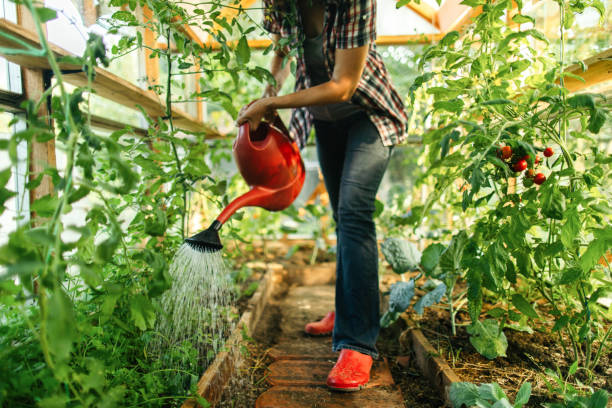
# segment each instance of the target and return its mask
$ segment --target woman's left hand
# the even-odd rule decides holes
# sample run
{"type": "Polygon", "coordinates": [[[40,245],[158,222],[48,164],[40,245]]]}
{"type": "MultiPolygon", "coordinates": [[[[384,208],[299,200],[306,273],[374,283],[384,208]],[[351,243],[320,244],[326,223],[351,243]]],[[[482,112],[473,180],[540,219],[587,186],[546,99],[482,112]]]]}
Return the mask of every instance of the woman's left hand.
{"type": "Polygon", "coordinates": [[[253,101],[247,105],[244,106],[240,111],[236,122],[238,126],[239,126],[248,121],[250,126],[255,131],[263,118],[268,118],[272,116],[273,110],[270,104],[270,98],[262,98],[253,101]]]}

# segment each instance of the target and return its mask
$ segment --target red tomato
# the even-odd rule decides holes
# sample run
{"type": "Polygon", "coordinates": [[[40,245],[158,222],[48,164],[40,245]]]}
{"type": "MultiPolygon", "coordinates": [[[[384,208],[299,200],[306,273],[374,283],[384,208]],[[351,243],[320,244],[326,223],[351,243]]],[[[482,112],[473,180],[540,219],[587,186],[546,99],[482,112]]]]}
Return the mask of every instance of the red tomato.
{"type": "Polygon", "coordinates": [[[535,170],[530,168],[530,169],[527,170],[525,177],[529,178],[533,178],[535,175],[535,170]]]}
{"type": "Polygon", "coordinates": [[[521,159],[513,165],[513,170],[517,172],[520,172],[526,169],[527,169],[528,165],[526,160],[525,159],[521,159]]]}
{"type": "Polygon", "coordinates": [[[553,156],[554,152],[552,148],[551,147],[547,147],[544,151],[543,153],[545,157],[549,157],[553,156]]]}
{"type": "Polygon", "coordinates": [[[512,157],[512,150],[510,146],[504,146],[501,148],[501,152],[500,154],[502,159],[505,160],[510,159],[508,158],[512,157]]]}
{"type": "Polygon", "coordinates": [[[534,178],[534,183],[540,185],[546,181],[546,177],[545,175],[541,173],[537,173],[534,178]]]}

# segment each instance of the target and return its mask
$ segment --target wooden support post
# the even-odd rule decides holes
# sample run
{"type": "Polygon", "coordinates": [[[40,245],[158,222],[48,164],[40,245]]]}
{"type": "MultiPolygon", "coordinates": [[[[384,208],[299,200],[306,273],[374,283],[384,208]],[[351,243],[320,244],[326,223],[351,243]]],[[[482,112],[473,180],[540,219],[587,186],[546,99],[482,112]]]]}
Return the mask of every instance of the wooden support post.
{"type": "MultiPolygon", "coordinates": [[[[46,142],[38,142],[35,140],[30,141],[29,156],[29,164],[30,180],[37,178],[40,173],[48,167],[56,168],[55,140],[52,139],[46,142]]],[[[44,71],[40,69],[30,69],[22,68],[23,92],[25,98],[36,101],[40,99],[45,89],[44,71]]],[[[40,185],[35,188],[30,190],[30,204],[43,196],[53,194],[54,190],[50,176],[44,176],[40,185]]],[[[18,5],[18,24],[24,28],[35,31],[35,25],[31,15],[24,5],[18,5]]],[[[48,116],[48,111],[47,104],[43,103],[39,112],[39,116],[48,116]]],[[[31,214],[33,220],[36,214],[31,214]]]]}
{"type": "MultiPolygon", "coordinates": [[[[157,42],[156,33],[147,27],[144,27],[143,40],[144,44],[147,48],[144,49],[145,65],[145,71],[147,78],[147,82],[150,86],[159,85],[159,58],[152,58],[152,49],[156,48],[157,42]]],[[[145,24],[146,23],[153,23],[153,13],[151,9],[145,5],[142,9],[145,24]]]]}
{"type": "Polygon", "coordinates": [[[83,0],[83,16],[85,25],[89,27],[90,26],[96,23],[98,15],[98,11],[96,6],[93,0],[83,0]]]}

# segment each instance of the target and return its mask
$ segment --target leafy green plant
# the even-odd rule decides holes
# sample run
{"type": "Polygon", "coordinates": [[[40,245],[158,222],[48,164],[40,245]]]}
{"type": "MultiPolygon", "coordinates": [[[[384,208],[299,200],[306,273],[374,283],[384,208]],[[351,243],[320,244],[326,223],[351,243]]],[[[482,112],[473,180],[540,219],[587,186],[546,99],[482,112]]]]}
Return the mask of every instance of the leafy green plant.
{"type": "Polygon", "coordinates": [[[576,361],[570,367],[565,378],[557,367],[556,372],[547,368],[545,381],[550,394],[560,397],[563,402],[557,402],[545,403],[544,406],[548,408],[606,408],[608,404],[609,394],[605,389],[594,391],[590,388],[585,396],[584,390],[580,390],[573,386],[569,380],[571,376],[575,375],[578,369],[578,361],[576,361]]]}
{"type": "Polygon", "coordinates": [[[500,386],[496,383],[476,385],[471,383],[463,382],[456,382],[451,385],[449,395],[453,408],[460,408],[464,406],[468,408],[475,406],[485,408],[520,408],[527,404],[531,395],[531,384],[527,382],[522,385],[517,393],[514,403],[512,404],[500,386]]]}
{"type": "MultiPolygon", "coordinates": [[[[10,233],[7,243],[0,247],[0,318],[3,322],[0,334],[3,369],[0,373],[0,404],[14,406],[175,406],[190,397],[197,397],[203,406],[208,403],[195,395],[201,370],[214,355],[199,355],[195,346],[186,342],[157,353],[151,347],[159,334],[153,328],[160,312],[158,298],[171,285],[167,266],[188,230],[190,196],[199,194],[220,205],[227,204],[226,181],[213,179],[207,160],[215,164],[217,153],[202,140],[204,134],[186,132],[174,125],[173,105],[186,102],[173,94],[184,75],[189,75],[197,64],[209,79],[221,68],[238,82],[240,74],[269,79],[266,70],[249,65],[249,52],[245,37],[247,31],[238,20],[226,21],[220,14],[222,3],[215,2],[207,12],[190,14],[177,3],[161,1],[112,1],[110,5],[123,8],[112,16],[111,33],[128,32],[108,56],[101,38],[92,34],[83,56],[59,60],[51,50],[41,26],[56,16],[55,12],[29,0],[19,2],[32,14],[41,46],[1,52],[47,59],[55,80],[40,100],[24,101],[27,129],[13,134],[0,148],[8,152],[12,165],[16,165],[18,144],[54,140],[67,159],[62,169],[47,168],[40,174],[14,175],[23,178],[28,192],[37,188],[45,177],[52,181],[53,193],[32,201],[30,209],[35,216],[10,233]],[[166,61],[167,77],[152,89],[165,100],[166,118],[145,116],[149,126],[147,136],[138,136],[128,127],[109,134],[92,127],[90,96],[95,90],[96,68],[107,66],[109,59],[144,49],[141,27],[148,27],[167,47],[151,50],[153,56],[166,61]],[[184,35],[184,24],[199,24],[211,33],[214,23],[221,27],[213,30],[221,51],[214,53],[184,35]],[[62,61],[81,66],[87,77],[87,85],[71,89],[63,82],[62,61]],[[88,211],[82,222],[73,222],[64,216],[83,204],[88,211]],[[146,6],[153,12],[153,20],[141,22],[135,9],[146,6]],[[51,117],[42,116],[40,109],[50,96],[51,117]],[[239,33],[239,42],[234,46],[230,33],[239,33]],[[180,362],[180,368],[166,366],[170,362],[180,362]]],[[[14,192],[7,184],[14,167],[0,169],[1,212],[14,192]]],[[[191,97],[230,101],[221,89],[203,85],[202,90],[191,97]]],[[[236,110],[228,102],[224,106],[229,112],[236,110]]],[[[224,339],[207,338],[211,345],[224,339]]],[[[9,33],[2,34],[20,44],[9,33]]]]}
{"type": "MultiPolygon", "coordinates": [[[[407,222],[419,227],[442,196],[467,218],[465,250],[455,265],[467,284],[467,310],[472,318],[471,334],[479,338],[478,347],[492,356],[503,348],[502,329],[531,331],[535,325],[546,325],[550,333],[559,338],[568,360],[579,362],[589,377],[611,339],[604,312],[597,300],[611,291],[612,273],[608,264],[597,264],[610,246],[610,180],[612,157],[597,147],[597,135],[610,116],[612,102],[600,95],[588,94],[570,95],[563,80],[572,74],[566,73],[563,36],[557,61],[540,52],[549,41],[535,29],[522,29],[521,25],[533,19],[521,13],[521,2],[515,19],[519,30],[511,30],[500,16],[513,11],[511,1],[468,0],[464,4],[484,9],[464,35],[450,32],[438,43],[424,50],[419,60],[424,73],[415,79],[411,92],[414,99],[418,90],[425,90],[432,102],[430,116],[433,128],[424,134],[426,174],[421,181],[436,185],[423,206],[413,207],[407,222]],[[489,296],[504,306],[487,312],[497,323],[498,331],[493,328],[494,320],[479,321],[483,304],[489,296]],[[545,300],[545,306],[534,306],[537,299],[545,300]],[[447,198],[456,196],[456,189],[460,194],[458,202],[447,198]],[[485,347],[483,343],[486,338],[491,347],[485,347]]],[[[580,3],[561,1],[561,33],[573,20],[573,15],[591,6],[600,9],[598,2],[580,3]]]]}

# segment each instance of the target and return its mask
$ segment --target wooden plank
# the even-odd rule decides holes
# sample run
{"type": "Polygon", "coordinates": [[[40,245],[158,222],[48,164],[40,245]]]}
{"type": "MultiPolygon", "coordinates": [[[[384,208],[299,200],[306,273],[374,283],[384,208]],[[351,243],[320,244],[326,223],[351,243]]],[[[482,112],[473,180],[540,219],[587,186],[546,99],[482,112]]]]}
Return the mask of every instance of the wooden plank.
{"type": "MultiPolygon", "coordinates": [[[[222,395],[223,389],[234,373],[243,364],[243,357],[240,346],[243,341],[243,329],[249,336],[253,333],[274,290],[276,282],[280,281],[280,275],[269,268],[261,280],[258,288],[253,296],[249,301],[246,309],[237,325],[224,345],[224,350],[219,353],[203,374],[198,382],[197,393],[203,397],[213,406],[218,403],[222,395]]],[[[182,408],[195,408],[200,406],[194,399],[188,399],[183,403],[182,408]]]]}
{"type": "MultiPolygon", "coordinates": [[[[56,168],[55,141],[56,140],[52,139],[46,142],[39,142],[32,140],[29,144],[29,155],[28,159],[29,171],[29,180],[35,180],[47,167],[56,168]]],[[[37,101],[41,99],[45,89],[43,71],[38,68],[28,68],[22,67],[23,94],[26,99],[37,101]]],[[[54,187],[50,176],[46,175],[38,186],[29,190],[30,197],[30,204],[44,196],[54,194],[54,187]]],[[[24,5],[19,5],[17,10],[19,26],[31,30],[35,30],[35,24],[31,15],[24,5]]],[[[48,117],[48,109],[46,103],[42,103],[38,115],[42,117],[48,117]]],[[[36,214],[32,213],[32,219],[36,220],[36,214]]]]}
{"type": "Polygon", "coordinates": [[[583,72],[582,67],[578,64],[570,65],[565,71],[578,76],[584,79],[584,82],[574,78],[569,77],[565,77],[564,82],[565,87],[571,92],[576,92],[588,87],[598,84],[602,82],[612,80],[612,47],[602,52],[583,61],[587,66],[587,70],[583,72]]]}
{"type": "MultiPolygon", "coordinates": [[[[150,117],[165,117],[165,105],[154,92],[142,89],[126,80],[101,68],[96,68],[94,87],[95,92],[99,95],[129,108],[136,109],[140,106],[150,117]]],[[[179,128],[189,131],[205,133],[207,137],[223,137],[214,128],[199,121],[191,115],[177,108],[173,108],[172,113],[175,125],[179,128]]],[[[39,47],[38,38],[35,33],[20,26],[0,18],[0,31],[13,35],[31,46],[39,47]]],[[[9,55],[4,57],[8,60],[20,64],[23,68],[36,69],[50,69],[46,58],[9,55]]],[[[60,68],[67,71],[74,70],[79,72],[64,75],[64,81],[76,86],[87,86],[87,76],[80,71],[81,67],[71,63],[60,63],[60,68]]],[[[0,46],[12,48],[22,48],[20,45],[3,37],[0,37],[0,46]]],[[[51,49],[58,58],[72,55],[58,46],[51,45],[51,49]]]]}
{"type": "Polygon", "coordinates": [[[461,381],[457,374],[452,370],[448,364],[433,347],[419,329],[409,329],[412,346],[417,364],[423,373],[429,380],[443,395],[448,406],[452,406],[449,394],[452,383],[461,381]]]}

